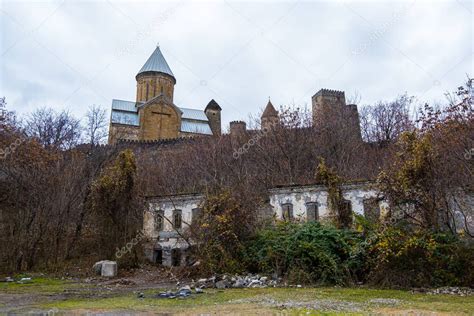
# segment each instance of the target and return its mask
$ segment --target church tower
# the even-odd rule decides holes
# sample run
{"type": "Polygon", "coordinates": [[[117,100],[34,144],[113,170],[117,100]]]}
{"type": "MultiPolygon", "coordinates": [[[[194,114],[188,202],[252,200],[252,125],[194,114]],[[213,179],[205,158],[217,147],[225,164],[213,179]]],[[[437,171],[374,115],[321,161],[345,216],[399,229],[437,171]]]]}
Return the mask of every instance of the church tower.
{"type": "Polygon", "coordinates": [[[174,89],[176,82],[176,78],[158,46],[149,57],[136,75],[136,99],[132,101],[120,99],[112,99],[112,106],[109,133],[109,143],[114,144],[120,141],[129,141],[148,142],[185,137],[216,136],[221,135],[221,107],[212,99],[204,110],[182,107],[178,107],[174,102],[174,89]]]}
{"type": "Polygon", "coordinates": [[[173,103],[174,85],[177,83],[174,75],[160,50],[158,45],[154,51],[140,70],[136,76],[137,84],[137,98],[139,118],[139,140],[150,141],[160,139],[167,139],[178,138],[180,134],[181,126],[182,111],[173,103]]]}
{"type": "Polygon", "coordinates": [[[174,86],[176,83],[176,79],[160,50],[158,45],[152,54],[140,70],[136,76],[137,86],[137,91],[136,102],[146,102],[159,95],[163,95],[166,100],[173,103],[174,86]]]}
{"type": "Polygon", "coordinates": [[[261,116],[261,125],[262,129],[270,129],[274,128],[276,124],[278,124],[279,120],[279,116],[278,112],[274,107],[270,100],[269,100],[267,105],[264,111],[261,116]]]}

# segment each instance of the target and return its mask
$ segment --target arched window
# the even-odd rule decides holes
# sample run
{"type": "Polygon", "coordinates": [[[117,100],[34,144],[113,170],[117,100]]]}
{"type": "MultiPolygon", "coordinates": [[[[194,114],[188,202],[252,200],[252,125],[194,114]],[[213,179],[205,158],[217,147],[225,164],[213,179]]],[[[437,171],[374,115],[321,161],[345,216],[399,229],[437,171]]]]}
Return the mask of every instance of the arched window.
{"type": "Polygon", "coordinates": [[[286,204],[282,204],[282,216],[283,220],[287,221],[291,221],[293,218],[293,205],[290,203],[284,203],[286,204]]]}
{"type": "Polygon", "coordinates": [[[149,93],[148,95],[149,91],[149,85],[147,81],[146,86],[146,95],[145,99],[148,100],[149,98],[149,93]]]}
{"type": "Polygon", "coordinates": [[[160,210],[157,210],[155,216],[155,230],[158,231],[163,231],[164,227],[164,211],[160,210]]]}
{"type": "Polygon", "coordinates": [[[182,227],[182,211],[180,210],[174,210],[173,215],[173,225],[175,229],[181,229],[182,227]]]}
{"type": "Polygon", "coordinates": [[[318,221],[319,219],[318,206],[317,202],[310,202],[306,203],[306,213],[307,221],[318,221]]]}

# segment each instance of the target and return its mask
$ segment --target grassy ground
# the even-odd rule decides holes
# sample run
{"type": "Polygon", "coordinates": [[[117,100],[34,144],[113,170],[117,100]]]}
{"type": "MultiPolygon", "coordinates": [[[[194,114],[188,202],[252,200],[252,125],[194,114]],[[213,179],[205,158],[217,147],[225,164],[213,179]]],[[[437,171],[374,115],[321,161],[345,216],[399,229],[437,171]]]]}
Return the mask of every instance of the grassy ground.
{"type": "Polygon", "coordinates": [[[210,314],[238,314],[242,315],[273,314],[283,312],[287,314],[322,315],[343,315],[350,314],[359,315],[374,314],[411,315],[472,315],[474,310],[474,296],[464,297],[441,295],[413,294],[407,291],[367,289],[363,288],[286,288],[206,290],[204,294],[194,295],[185,299],[158,299],[154,297],[160,290],[131,287],[122,288],[75,282],[39,278],[28,284],[0,283],[0,314],[9,312],[52,311],[56,314],[84,314],[88,312],[103,312],[149,314],[185,314],[189,315],[210,314]],[[144,299],[137,298],[137,291],[146,294],[144,299]]]}

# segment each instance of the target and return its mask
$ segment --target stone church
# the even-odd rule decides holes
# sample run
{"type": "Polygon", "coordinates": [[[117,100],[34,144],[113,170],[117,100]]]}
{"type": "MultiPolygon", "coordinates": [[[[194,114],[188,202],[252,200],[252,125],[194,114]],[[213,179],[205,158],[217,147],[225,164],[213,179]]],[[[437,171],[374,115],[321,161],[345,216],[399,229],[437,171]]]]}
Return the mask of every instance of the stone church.
{"type": "Polygon", "coordinates": [[[178,106],[174,104],[173,98],[176,79],[158,46],[140,70],[136,76],[137,86],[136,101],[130,101],[114,99],[112,105],[111,118],[109,132],[109,144],[113,144],[120,140],[151,141],[165,139],[172,139],[180,137],[199,136],[217,136],[221,134],[221,107],[212,99],[203,111],[178,106]]]}
{"type": "MultiPolygon", "coordinates": [[[[213,98],[203,110],[180,107],[174,104],[173,98],[176,79],[158,45],[136,76],[137,86],[136,101],[129,101],[114,99],[112,103],[111,118],[109,132],[109,144],[114,144],[121,140],[142,142],[197,136],[218,136],[222,134],[221,119],[221,107],[213,98]]],[[[341,91],[321,89],[312,97],[313,126],[320,127],[336,116],[341,116],[344,125],[349,126],[360,139],[360,125],[357,105],[351,104],[346,104],[345,93],[341,91]]],[[[279,122],[279,114],[270,101],[265,108],[261,117],[261,128],[269,127],[279,122]]],[[[230,134],[236,134],[249,133],[244,121],[231,121],[230,126],[230,134]]],[[[337,127],[328,126],[332,129],[337,127]]]]}

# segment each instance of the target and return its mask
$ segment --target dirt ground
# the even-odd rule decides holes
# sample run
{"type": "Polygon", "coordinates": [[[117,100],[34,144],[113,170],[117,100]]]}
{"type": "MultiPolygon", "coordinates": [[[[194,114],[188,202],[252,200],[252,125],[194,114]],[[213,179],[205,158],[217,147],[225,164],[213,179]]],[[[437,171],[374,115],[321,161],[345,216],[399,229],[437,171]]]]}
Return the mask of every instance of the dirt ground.
{"type": "Polygon", "coordinates": [[[145,268],[125,273],[114,279],[106,279],[84,276],[80,278],[49,276],[38,274],[28,275],[33,279],[18,283],[22,276],[15,276],[15,282],[0,282],[0,315],[130,315],[301,315],[474,315],[474,296],[432,295],[407,291],[371,289],[366,288],[310,287],[231,289],[220,290],[216,289],[205,289],[203,294],[194,294],[185,298],[165,299],[157,298],[158,294],[166,290],[174,290],[183,285],[191,283],[191,280],[181,281],[178,286],[173,270],[145,268]]]}

